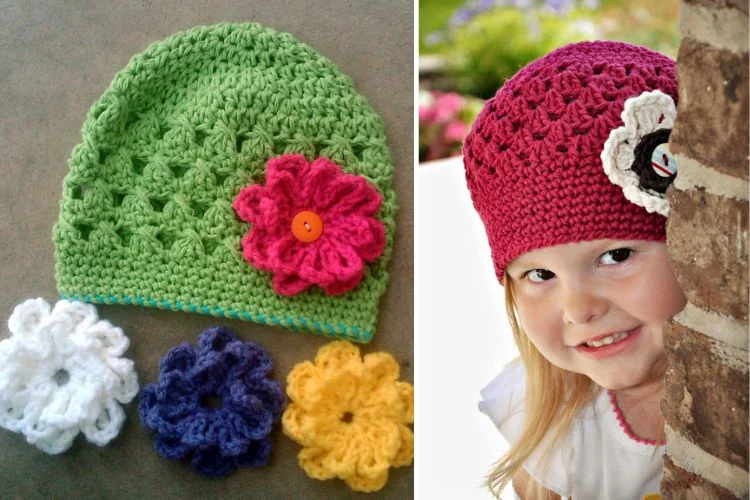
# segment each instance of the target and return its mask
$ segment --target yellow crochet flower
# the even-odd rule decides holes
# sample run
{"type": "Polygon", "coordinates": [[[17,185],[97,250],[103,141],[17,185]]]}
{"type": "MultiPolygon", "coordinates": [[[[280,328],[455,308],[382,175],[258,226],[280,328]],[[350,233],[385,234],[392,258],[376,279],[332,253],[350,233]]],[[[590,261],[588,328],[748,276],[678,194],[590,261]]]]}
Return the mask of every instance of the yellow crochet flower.
{"type": "Polygon", "coordinates": [[[287,392],[292,402],[287,408],[282,419],[284,433],[303,447],[298,456],[299,464],[310,477],[322,480],[340,477],[351,489],[367,492],[378,491],[387,483],[389,466],[399,467],[411,464],[414,453],[414,435],[407,425],[414,422],[414,390],[411,384],[399,380],[399,365],[391,355],[383,352],[368,354],[361,360],[359,349],[348,341],[334,341],[322,347],[318,352],[314,364],[308,361],[297,364],[287,377],[287,392]]]}

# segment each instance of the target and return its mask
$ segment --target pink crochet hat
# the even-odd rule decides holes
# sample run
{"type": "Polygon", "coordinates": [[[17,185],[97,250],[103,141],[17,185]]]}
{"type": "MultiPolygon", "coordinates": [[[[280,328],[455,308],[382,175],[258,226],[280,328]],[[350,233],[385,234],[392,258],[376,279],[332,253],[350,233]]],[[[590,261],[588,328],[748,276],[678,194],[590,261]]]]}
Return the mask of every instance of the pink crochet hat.
{"type": "MultiPolygon", "coordinates": [[[[640,183],[636,166],[638,157],[648,156],[649,174],[653,176],[651,155],[656,145],[642,149],[649,136],[663,134],[658,147],[667,148],[666,139],[673,120],[677,94],[675,64],[671,59],[645,48],[619,42],[595,41],[565,46],[527,65],[512,78],[485,104],[465,142],[464,155],[467,182],[474,205],[486,228],[497,276],[502,283],[505,266],[521,254],[539,248],[566,243],[608,238],[664,241],[666,208],[657,211],[650,202],[665,203],[662,189],[640,183]],[[624,123],[625,114],[633,115],[634,123],[624,123]]],[[[667,162],[667,154],[659,150],[653,154],[667,162]]]]}

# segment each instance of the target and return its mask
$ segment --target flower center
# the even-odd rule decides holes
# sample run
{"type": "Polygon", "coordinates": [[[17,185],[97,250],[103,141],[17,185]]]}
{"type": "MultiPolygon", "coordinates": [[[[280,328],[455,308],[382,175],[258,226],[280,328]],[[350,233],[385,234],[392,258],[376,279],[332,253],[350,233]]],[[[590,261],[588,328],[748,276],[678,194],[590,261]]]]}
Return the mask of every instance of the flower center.
{"type": "Polygon", "coordinates": [[[341,418],[341,421],[345,423],[351,423],[353,419],[353,413],[348,411],[344,413],[341,418]]]}
{"type": "Polygon", "coordinates": [[[223,400],[218,396],[214,394],[207,394],[201,397],[200,404],[204,407],[212,409],[220,409],[223,405],[223,400]]]}
{"type": "Polygon", "coordinates": [[[68,371],[64,369],[60,369],[55,372],[52,378],[59,387],[63,386],[68,383],[69,379],[70,379],[70,375],[68,371]]]}
{"type": "Polygon", "coordinates": [[[318,239],[322,233],[323,229],[323,222],[320,216],[314,212],[310,211],[302,211],[297,214],[292,221],[291,228],[293,235],[300,241],[306,243],[312,242],[318,239]]]}

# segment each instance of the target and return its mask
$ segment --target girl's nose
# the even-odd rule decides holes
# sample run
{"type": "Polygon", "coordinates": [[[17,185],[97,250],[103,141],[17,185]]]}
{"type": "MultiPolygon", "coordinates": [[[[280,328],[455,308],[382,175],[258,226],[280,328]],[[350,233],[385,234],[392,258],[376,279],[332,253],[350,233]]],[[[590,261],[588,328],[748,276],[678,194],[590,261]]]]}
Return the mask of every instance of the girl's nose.
{"type": "Polygon", "coordinates": [[[599,318],[606,314],[609,308],[609,302],[605,297],[585,285],[577,285],[573,287],[566,288],[565,292],[563,308],[563,319],[566,324],[584,324],[599,318]]]}

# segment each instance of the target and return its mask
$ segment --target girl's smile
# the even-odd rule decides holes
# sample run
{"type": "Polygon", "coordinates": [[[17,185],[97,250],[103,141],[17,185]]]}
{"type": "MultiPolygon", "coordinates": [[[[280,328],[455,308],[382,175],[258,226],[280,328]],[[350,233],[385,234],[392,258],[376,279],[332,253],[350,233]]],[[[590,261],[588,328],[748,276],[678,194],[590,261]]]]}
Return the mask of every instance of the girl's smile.
{"type": "Polygon", "coordinates": [[[640,326],[631,330],[603,336],[599,336],[599,340],[592,340],[581,343],[575,347],[578,351],[587,356],[594,358],[601,358],[611,356],[620,353],[636,340],[641,330],[640,326]]]}
{"type": "Polygon", "coordinates": [[[662,326],[685,306],[686,299],[678,285],[667,256],[666,245],[661,242],[602,239],[547,247],[523,254],[508,265],[507,271],[521,325],[536,348],[551,362],[561,368],[587,375],[599,385],[609,389],[622,389],[648,382],[653,366],[663,357],[662,326]]]}

